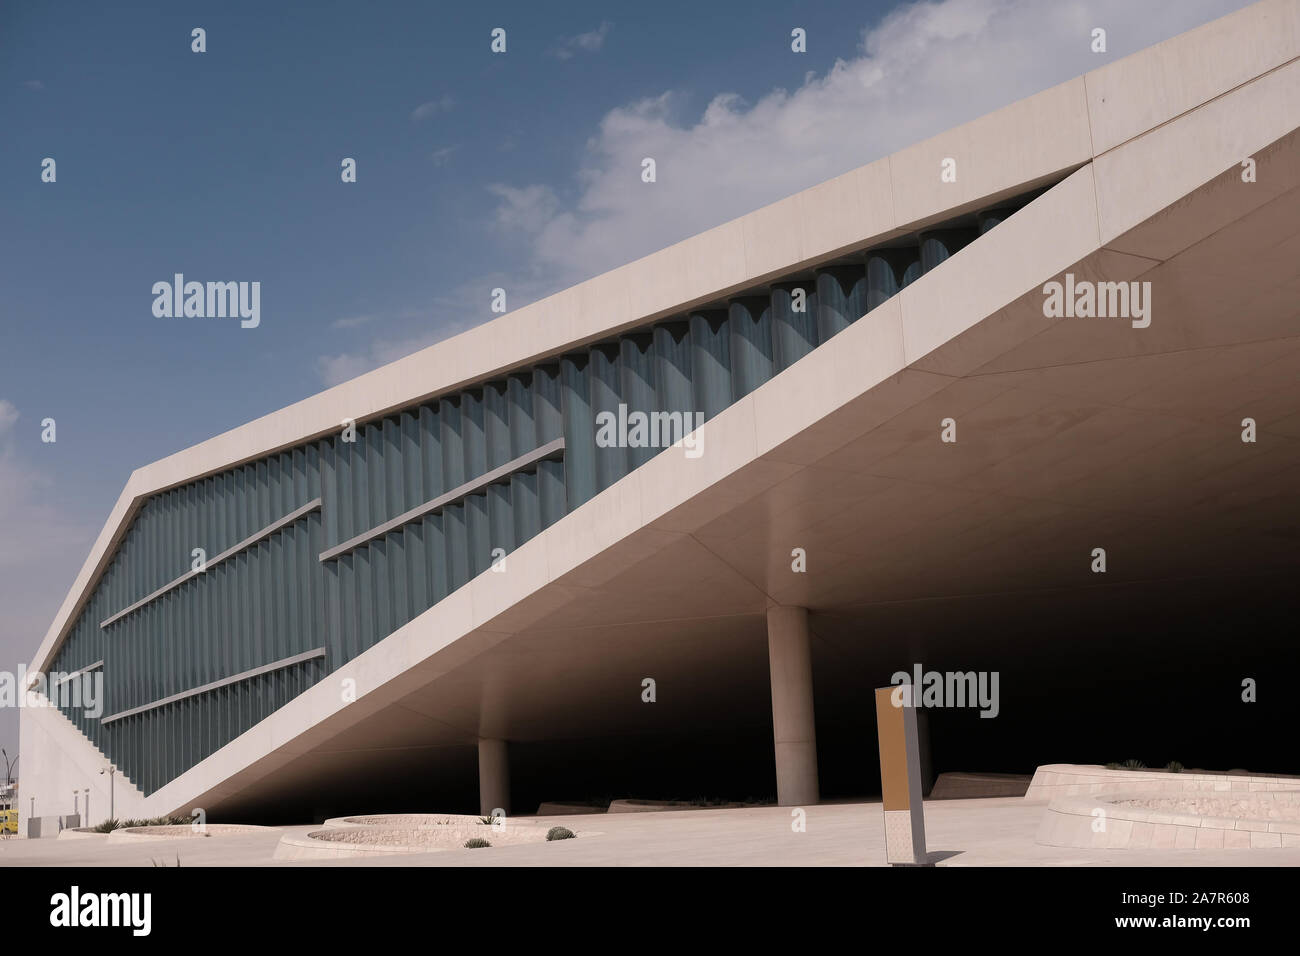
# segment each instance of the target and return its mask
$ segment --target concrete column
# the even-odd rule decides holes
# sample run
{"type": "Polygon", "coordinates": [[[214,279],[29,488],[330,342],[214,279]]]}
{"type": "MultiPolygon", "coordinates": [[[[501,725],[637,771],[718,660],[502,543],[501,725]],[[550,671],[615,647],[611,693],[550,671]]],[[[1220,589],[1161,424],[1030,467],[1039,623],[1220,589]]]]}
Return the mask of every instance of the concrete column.
{"type": "Polygon", "coordinates": [[[507,742],[503,740],[480,738],[478,742],[478,759],[480,802],[480,811],[483,816],[490,816],[494,810],[499,808],[507,814],[510,812],[510,787],[507,742]]]}
{"type": "Polygon", "coordinates": [[[810,638],[806,608],[777,606],[768,609],[767,618],[778,804],[782,806],[801,806],[815,804],[820,800],[816,750],[810,638]]]}

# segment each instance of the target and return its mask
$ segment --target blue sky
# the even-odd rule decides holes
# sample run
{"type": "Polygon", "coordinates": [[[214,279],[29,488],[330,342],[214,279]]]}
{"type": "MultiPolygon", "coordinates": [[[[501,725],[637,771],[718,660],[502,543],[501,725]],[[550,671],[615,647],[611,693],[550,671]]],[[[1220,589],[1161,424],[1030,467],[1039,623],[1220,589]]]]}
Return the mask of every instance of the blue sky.
{"type": "MultiPolygon", "coordinates": [[[[1238,0],[970,0],[795,3],[503,4],[357,3],[13,3],[0,10],[0,670],[30,659],[131,470],[487,319],[490,288],[506,287],[511,309],[1244,5],[1238,0]],[[260,281],[261,324],[242,330],[236,321],[154,318],[150,288],[178,271],[191,279],[260,281]],[[641,157],[656,157],[659,183],[640,182],[641,157]],[[1095,25],[1109,31],[1105,55],[1088,49],[1095,25]],[[488,50],[493,27],[507,29],[507,53],[488,50]],[[357,159],[358,182],[340,182],[342,158],[357,159]],[[808,53],[790,51],[792,28],[807,30],[808,53]],[[40,421],[57,420],[57,443],[40,442],[40,421]],[[39,181],[44,157],[57,160],[57,183],[39,181]],[[190,52],[193,27],[207,32],[207,53],[190,52]]],[[[14,752],[17,721],[0,714],[0,742],[14,752]]]]}

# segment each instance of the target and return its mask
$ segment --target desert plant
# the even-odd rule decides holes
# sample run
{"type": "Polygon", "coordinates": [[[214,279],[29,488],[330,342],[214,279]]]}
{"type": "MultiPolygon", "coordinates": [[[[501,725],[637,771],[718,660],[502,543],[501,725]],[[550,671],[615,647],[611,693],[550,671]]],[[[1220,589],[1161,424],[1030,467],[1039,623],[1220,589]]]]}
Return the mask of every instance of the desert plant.
{"type": "Polygon", "coordinates": [[[547,841],[563,840],[575,838],[575,834],[567,828],[562,826],[556,826],[549,829],[547,833],[547,841]]]}
{"type": "Polygon", "coordinates": [[[482,838],[472,838],[464,843],[464,848],[484,848],[491,847],[492,844],[487,840],[482,838]]]}
{"type": "Polygon", "coordinates": [[[1109,762],[1104,766],[1108,769],[1115,770],[1119,770],[1123,769],[1123,765],[1117,762],[1109,762]]]}
{"type": "Polygon", "coordinates": [[[1166,772],[1179,773],[1184,770],[1184,765],[1175,760],[1171,760],[1165,767],[1166,772]]]}
{"type": "Polygon", "coordinates": [[[1146,767],[1145,763],[1138,759],[1134,758],[1129,758],[1123,762],[1123,768],[1125,769],[1132,770],[1145,769],[1146,767]]]}
{"type": "Polygon", "coordinates": [[[95,832],[107,833],[117,829],[121,829],[151,826],[168,826],[185,825],[191,822],[188,818],[179,815],[169,817],[165,816],[146,819],[129,819],[121,820],[113,819],[105,820],[91,829],[95,832]]]}

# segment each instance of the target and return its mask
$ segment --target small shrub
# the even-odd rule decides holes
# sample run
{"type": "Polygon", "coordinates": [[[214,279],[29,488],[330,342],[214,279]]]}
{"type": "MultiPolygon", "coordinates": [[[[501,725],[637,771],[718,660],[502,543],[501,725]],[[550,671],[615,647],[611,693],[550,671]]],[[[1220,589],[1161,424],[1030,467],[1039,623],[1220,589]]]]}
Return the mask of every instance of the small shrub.
{"type": "Polygon", "coordinates": [[[1130,758],[1124,761],[1123,766],[1124,769],[1133,770],[1145,769],[1146,767],[1145,763],[1138,759],[1134,758],[1130,758]]]}
{"type": "Polygon", "coordinates": [[[1166,765],[1165,770],[1172,773],[1179,773],[1183,771],[1184,767],[1180,762],[1173,760],[1166,765]]]}
{"type": "Polygon", "coordinates": [[[1123,765],[1117,762],[1109,762],[1105,765],[1106,769],[1115,770],[1119,770],[1123,769],[1123,765]]]}
{"type": "Polygon", "coordinates": [[[479,825],[492,825],[494,822],[494,818],[491,816],[479,816],[479,825]]]}
{"type": "Polygon", "coordinates": [[[575,834],[567,828],[562,826],[556,826],[549,829],[547,833],[547,841],[563,840],[575,838],[575,834]]]}
{"type": "Polygon", "coordinates": [[[114,830],[150,826],[168,826],[187,825],[191,823],[190,819],[182,815],[168,817],[164,816],[147,819],[128,819],[122,820],[112,819],[106,820],[92,828],[94,832],[108,833],[114,830]]]}
{"type": "Polygon", "coordinates": [[[464,848],[484,848],[491,847],[491,843],[487,840],[482,838],[472,838],[464,844],[464,848]]]}

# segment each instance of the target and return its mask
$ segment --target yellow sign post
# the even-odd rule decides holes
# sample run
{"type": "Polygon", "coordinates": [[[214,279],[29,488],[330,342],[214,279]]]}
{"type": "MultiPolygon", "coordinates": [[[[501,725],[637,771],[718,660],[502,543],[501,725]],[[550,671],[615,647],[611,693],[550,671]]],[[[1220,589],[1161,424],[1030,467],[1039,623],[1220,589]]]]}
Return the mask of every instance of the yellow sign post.
{"type": "Polygon", "coordinates": [[[928,865],[925,837],[917,714],[911,698],[913,688],[909,685],[880,688],[875,691],[887,863],[894,865],[928,865]]]}

